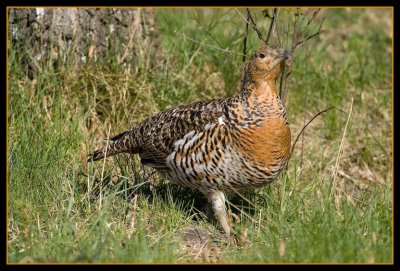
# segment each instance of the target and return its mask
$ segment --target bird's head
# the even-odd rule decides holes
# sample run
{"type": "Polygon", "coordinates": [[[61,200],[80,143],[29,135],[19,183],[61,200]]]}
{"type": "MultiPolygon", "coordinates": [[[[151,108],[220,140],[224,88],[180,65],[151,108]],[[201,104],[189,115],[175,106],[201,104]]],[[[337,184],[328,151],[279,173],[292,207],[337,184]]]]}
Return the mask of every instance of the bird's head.
{"type": "Polygon", "coordinates": [[[257,49],[250,59],[246,66],[246,73],[250,77],[252,81],[267,80],[276,80],[282,72],[285,64],[286,60],[290,59],[290,54],[282,48],[278,46],[272,45],[266,45],[258,49],[257,49]]]}

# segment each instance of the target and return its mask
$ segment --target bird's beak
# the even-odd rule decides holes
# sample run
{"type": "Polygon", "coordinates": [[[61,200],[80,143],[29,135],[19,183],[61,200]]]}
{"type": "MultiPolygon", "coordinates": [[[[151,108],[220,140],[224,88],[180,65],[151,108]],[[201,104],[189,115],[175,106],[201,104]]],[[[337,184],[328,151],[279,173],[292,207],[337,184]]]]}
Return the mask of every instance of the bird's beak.
{"type": "Polygon", "coordinates": [[[290,61],[291,57],[291,54],[287,51],[285,50],[282,55],[285,59],[289,59],[290,61]]]}

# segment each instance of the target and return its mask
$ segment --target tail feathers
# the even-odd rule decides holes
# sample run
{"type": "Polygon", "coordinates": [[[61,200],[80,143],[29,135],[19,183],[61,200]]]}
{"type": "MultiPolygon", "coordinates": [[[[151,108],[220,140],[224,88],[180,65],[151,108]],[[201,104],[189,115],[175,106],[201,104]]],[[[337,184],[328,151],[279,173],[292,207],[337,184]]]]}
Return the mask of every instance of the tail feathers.
{"type": "Polygon", "coordinates": [[[125,150],[120,148],[116,148],[115,144],[113,141],[108,148],[104,148],[97,150],[91,154],[88,155],[88,162],[92,161],[96,161],[102,159],[125,151],[125,150]]]}
{"type": "Polygon", "coordinates": [[[111,141],[115,141],[120,139],[126,135],[127,134],[131,132],[132,131],[126,131],[124,132],[119,134],[115,136],[110,139],[111,141]]]}
{"type": "Polygon", "coordinates": [[[88,155],[88,162],[95,161],[99,160],[105,157],[105,154],[103,149],[99,150],[97,150],[93,153],[88,155]]]}
{"type": "Polygon", "coordinates": [[[130,131],[126,131],[110,139],[113,141],[109,143],[109,146],[95,151],[94,153],[88,155],[88,162],[93,161],[95,161],[124,152],[135,153],[137,148],[136,140],[131,140],[135,138],[130,138],[126,137],[128,133],[132,132],[130,131]]]}

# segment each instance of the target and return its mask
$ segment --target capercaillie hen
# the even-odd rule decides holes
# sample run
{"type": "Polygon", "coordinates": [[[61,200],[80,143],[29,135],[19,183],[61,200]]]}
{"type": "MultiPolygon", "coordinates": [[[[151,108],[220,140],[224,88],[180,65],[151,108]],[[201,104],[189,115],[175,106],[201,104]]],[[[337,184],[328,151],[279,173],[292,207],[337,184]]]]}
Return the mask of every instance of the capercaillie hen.
{"type": "Polygon", "coordinates": [[[290,152],[291,134],[285,110],[277,93],[276,81],[281,73],[289,54],[281,48],[273,45],[265,45],[257,50],[246,64],[242,86],[239,94],[234,97],[197,102],[168,109],[146,119],[136,127],[112,138],[108,147],[96,151],[90,155],[89,161],[94,161],[120,153],[139,154],[142,164],[156,169],[166,178],[176,183],[199,191],[205,195],[211,204],[212,209],[224,232],[229,235],[230,231],[225,207],[225,193],[247,190],[263,186],[272,182],[286,165],[290,152]]]}

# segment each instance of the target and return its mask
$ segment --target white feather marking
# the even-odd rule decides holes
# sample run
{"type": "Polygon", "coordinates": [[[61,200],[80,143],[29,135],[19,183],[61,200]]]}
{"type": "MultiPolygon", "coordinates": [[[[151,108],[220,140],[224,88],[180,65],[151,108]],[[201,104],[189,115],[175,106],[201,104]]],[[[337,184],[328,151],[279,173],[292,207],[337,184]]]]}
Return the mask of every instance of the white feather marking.
{"type": "Polygon", "coordinates": [[[224,125],[225,124],[223,116],[222,116],[218,118],[218,122],[220,125],[224,125]]]}
{"type": "Polygon", "coordinates": [[[180,139],[174,142],[174,144],[175,149],[176,151],[179,146],[180,145],[184,142],[184,139],[180,139]]]}

